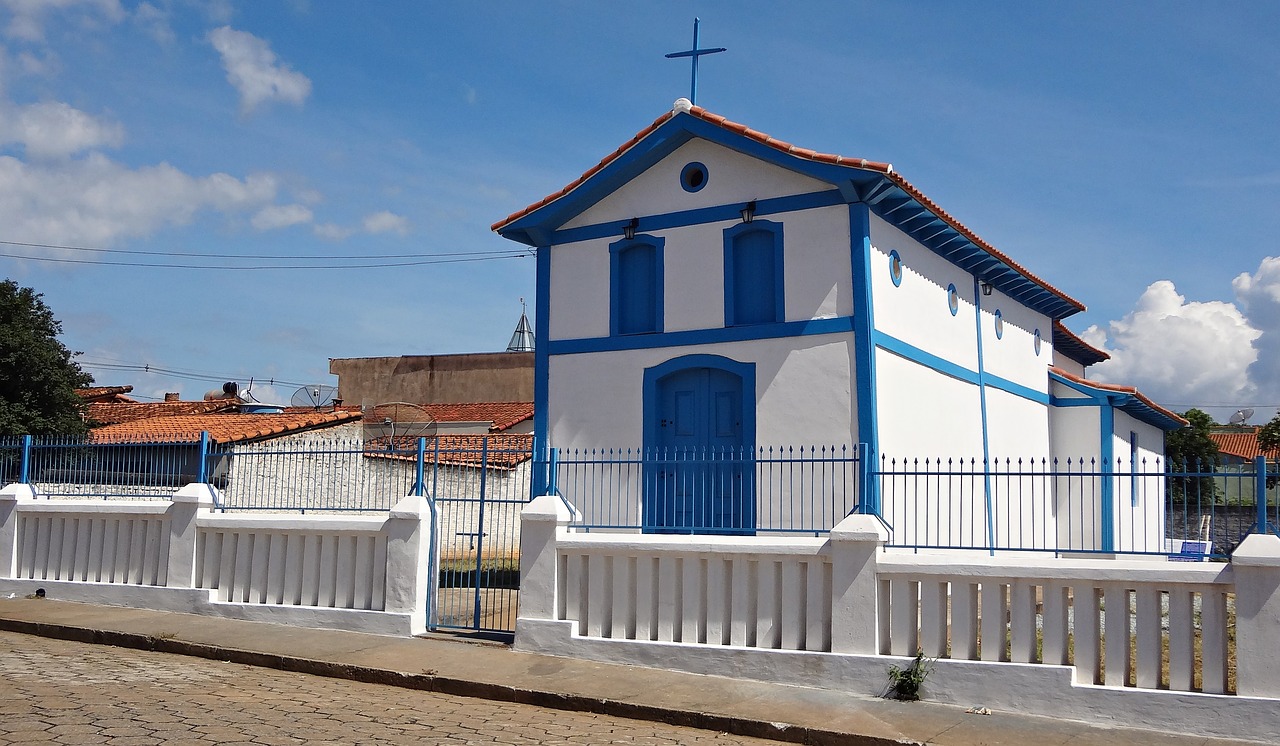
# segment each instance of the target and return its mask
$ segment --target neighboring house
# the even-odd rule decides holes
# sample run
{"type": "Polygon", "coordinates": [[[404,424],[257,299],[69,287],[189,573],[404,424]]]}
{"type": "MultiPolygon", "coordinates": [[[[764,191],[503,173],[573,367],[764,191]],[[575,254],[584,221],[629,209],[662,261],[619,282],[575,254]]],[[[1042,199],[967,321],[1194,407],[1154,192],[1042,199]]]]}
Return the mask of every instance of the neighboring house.
{"type": "Polygon", "coordinates": [[[533,401],[534,352],[496,352],[440,355],[412,355],[388,357],[330,359],[330,372],[338,377],[339,396],[345,404],[369,407],[398,402],[421,403],[457,403],[483,401],[533,401]]]}
{"type": "MultiPolygon", "coordinates": [[[[1186,423],[1132,389],[1096,384],[1083,377],[1087,366],[1106,358],[1067,330],[1060,321],[1085,309],[1080,302],[1031,273],[944,211],[887,164],[814,152],[752,130],[683,101],[565,188],[493,225],[495,232],[537,249],[535,435],[542,448],[642,447],[649,452],[864,442],[877,469],[891,470],[911,459],[955,459],[980,465],[1006,459],[1150,463],[1152,472],[1163,448],[1163,432],[1186,423]]],[[[1127,480],[1108,479],[1091,510],[1104,543],[1129,533],[1134,514],[1158,511],[1163,489],[1126,492],[1127,480]]],[[[750,513],[754,508],[741,480],[676,476],[667,483],[694,484],[700,495],[647,490],[645,500],[706,504],[706,515],[750,513]]],[[[932,505],[929,510],[966,511],[970,531],[992,530],[992,515],[1018,497],[1016,489],[996,494],[989,478],[977,505],[932,505]]],[[[917,517],[900,504],[883,506],[900,530],[917,517]]],[[[861,498],[874,508],[879,498],[874,483],[863,486],[861,498]]],[[[679,511],[649,505],[679,522],[679,511]]]]}
{"type": "MultiPolygon", "coordinates": [[[[1205,500],[1213,500],[1229,506],[1255,505],[1257,496],[1255,479],[1257,458],[1266,455],[1266,473],[1271,476],[1280,475],[1280,455],[1275,452],[1263,453],[1258,444],[1259,426],[1228,426],[1215,427],[1208,435],[1218,448],[1221,461],[1214,474],[1215,496],[1203,496],[1205,500]]],[[[1268,504],[1275,505],[1280,493],[1280,485],[1268,485],[1268,504]]]]}

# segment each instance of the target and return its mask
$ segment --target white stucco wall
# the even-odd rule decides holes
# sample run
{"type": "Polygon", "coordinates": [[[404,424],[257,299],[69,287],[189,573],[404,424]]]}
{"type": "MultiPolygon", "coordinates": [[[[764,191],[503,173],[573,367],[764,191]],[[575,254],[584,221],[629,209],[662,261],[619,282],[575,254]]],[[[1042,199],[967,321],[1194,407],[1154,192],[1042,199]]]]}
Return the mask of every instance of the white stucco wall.
{"type": "Polygon", "coordinates": [[[830,184],[766,163],[723,146],[699,139],[692,139],[633,179],[566,223],[561,228],[571,228],[641,216],[668,213],[780,196],[829,190],[830,184]],[[697,192],[686,192],[680,184],[681,171],[688,163],[697,161],[707,168],[707,183],[697,192]]]}
{"type": "Polygon", "coordinates": [[[548,412],[548,432],[550,445],[562,448],[639,447],[643,442],[643,370],[687,354],[713,354],[756,365],[756,446],[857,443],[856,410],[851,386],[854,368],[853,351],[849,335],[833,334],[719,344],[555,356],[550,357],[548,412]]]}
{"type": "Polygon", "coordinates": [[[1163,473],[1163,431],[1151,425],[1137,420],[1125,412],[1116,410],[1113,455],[1117,461],[1115,485],[1116,525],[1116,549],[1135,551],[1164,551],[1165,522],[1164,518],[1165,480],[1163,473]],[[1138,446],[1136,453],[1131,448],[1130,433],[1136,434],[1138,446]]]}

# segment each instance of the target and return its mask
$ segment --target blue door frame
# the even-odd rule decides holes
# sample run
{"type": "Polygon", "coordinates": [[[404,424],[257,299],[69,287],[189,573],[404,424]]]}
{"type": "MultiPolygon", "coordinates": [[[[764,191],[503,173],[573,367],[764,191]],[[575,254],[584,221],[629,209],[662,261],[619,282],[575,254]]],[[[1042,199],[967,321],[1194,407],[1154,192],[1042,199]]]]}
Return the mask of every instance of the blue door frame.
{"type": "Polygon", "coordinates": [[[751,534],[755,532],[754,447],[755,427],[754,366],[719,356],[700,354],[679,357],[644,371],[644,496],[641,522],[645,532],[751,534]]]}

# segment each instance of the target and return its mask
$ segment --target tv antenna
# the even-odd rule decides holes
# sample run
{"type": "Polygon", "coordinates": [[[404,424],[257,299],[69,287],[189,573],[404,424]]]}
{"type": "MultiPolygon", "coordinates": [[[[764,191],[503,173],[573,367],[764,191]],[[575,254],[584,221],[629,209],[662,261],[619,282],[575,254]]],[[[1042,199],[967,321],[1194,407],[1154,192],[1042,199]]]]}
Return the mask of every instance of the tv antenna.
{"type": "Polygon", "coordinates": [[[332,406],[337,392],[336,387],[320,384],[312,384],[301,387],[295,391],[291,398],[291,406],[301,408],[313,408],[317,410],[332,406]]]}
{"type": "Polygon", "coordinates": [[[366,445],[374,444],[387,447],[389,451],[405,446],[415,440],[436,435],[436,422],[424,406],[405,402],[389,402],[366,408],[363,415],[365,441],[366,445]]]}
{"type": "Polygon", "coordinates": [[[1243,425],[1254,415],[1255,411],[1251,408],[1245,408],[1236,411],[1229,419],[1229,424],[1238,426],[1243,425]]]}

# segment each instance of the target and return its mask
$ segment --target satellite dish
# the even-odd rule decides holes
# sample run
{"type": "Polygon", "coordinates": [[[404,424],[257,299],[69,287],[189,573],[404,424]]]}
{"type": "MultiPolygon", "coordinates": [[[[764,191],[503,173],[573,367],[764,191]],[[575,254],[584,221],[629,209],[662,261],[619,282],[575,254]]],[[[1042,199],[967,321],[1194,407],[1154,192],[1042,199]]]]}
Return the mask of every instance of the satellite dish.
{"type": "Polygon", "coordinates": [[[389,402],[365,408],[363,415],[365,444],[376,444],[391,447],[401,446],[413,440],[436,435],[436,422],[424,406],[406,402],[389,402]]]}
{"type": "Polygon", "coordinates": [[[338,390],[333,386],[318,384],[313,384],[301,387],[295,391],[291,398],[291,406],[295,407],[320,409],[332,406],[338,390]]]}
{"type": "Polygon", "coordinates": [[[1244,425],[1254,414],[1254,409],[1250,408],[1245,408],[1237,411],[1229,418],[1229,424],[1234,425],[1244,425]]]}

